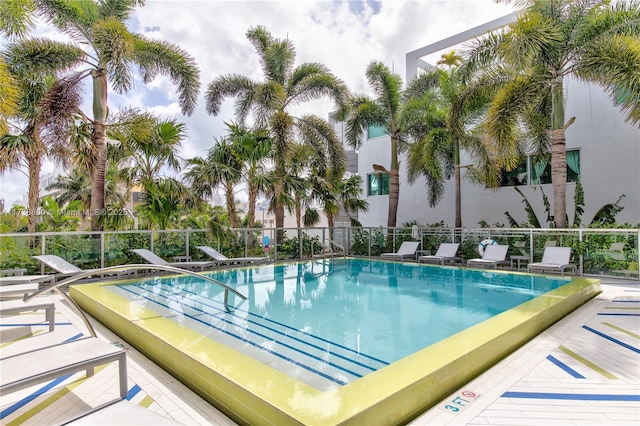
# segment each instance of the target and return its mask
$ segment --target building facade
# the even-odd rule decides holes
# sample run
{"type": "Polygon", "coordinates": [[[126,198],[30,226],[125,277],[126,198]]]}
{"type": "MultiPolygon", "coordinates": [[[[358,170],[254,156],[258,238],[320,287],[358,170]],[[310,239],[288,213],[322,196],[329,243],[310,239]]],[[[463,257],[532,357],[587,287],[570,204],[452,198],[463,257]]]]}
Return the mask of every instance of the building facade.
{"type": "MultiPolygon", "coordinates": [[[[566,99],[565,111],[567,119],[575,115],[575,123],[566,130],[567,165],[568,169],[567,202],[568,225],[573,223],[574,203],[573,199],[578,176],[583,186],[585,206],[582,221],[583,226],[588,225],[595,214],[603,205],[616,202],[621,196],[620,204],[624,209],[616,215],[617,223],[640,224],[640,129],[624,121],[624,116],[614,100],[599,87],[572,79],[565,79],[564,84],[566,99]]],[[[496,188],[474,185],[463,178],[461,188],[462,225],[468,228],[477,228],[481,222],[509,225],[505,212],[509,213],[518,223],[527,223],[522,196],[513,188],[518,188],[532,205],[541,221],[545,216],[542,192],[553,202],[553,192],[550,177],[550,165],[524,157],[521,166],[512,172],[504,174],[502,185],[496,188]]],[[[360,214],[359,219],[364,226],[386,226],[388,210],[388,179],[385,183],[385,174],[373,169],[373,164],[380,164],[386,167],[390,164],[390,138],[376,129],[370,129],[358,153],[358,172],[364,179],[363,197],[370,203],[368,212],[360,214]]],[[[400,192],[397,225],[414,221],[421,225],[443,222],[448,226],[454,226],[455,208],[453,175],[447,184],[444,198],[436,207],[428,207],[425,179],[418,179],[413,185],[407,182],[406,159],[402,154],[400,168],[400,192]]],[[[460,44],[505,25],[515,19],[516,14],[512,14],[408,53],[407,54],[407,82],[423,69],[432,67],[427,58],[434,58],[460,44]]],[[[469,156],[464,151],[461,155],[461,165],[471,164],[469,156]]]]}

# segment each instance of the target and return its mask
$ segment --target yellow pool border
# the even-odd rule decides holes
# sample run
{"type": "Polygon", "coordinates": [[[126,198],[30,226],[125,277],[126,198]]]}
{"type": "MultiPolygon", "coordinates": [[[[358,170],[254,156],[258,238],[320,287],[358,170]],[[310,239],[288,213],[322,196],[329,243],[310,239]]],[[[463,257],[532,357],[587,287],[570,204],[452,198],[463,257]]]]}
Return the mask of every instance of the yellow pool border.
{"type": "Polygon", "coordinates": [[[600,280],[575,276],[568,284],[476,325],[337,389],[320,391],[283,373],[184,327],[150,310],[138,307],[134,311],[125,299],[105,290],[106,286],[123,283],[94,283],[70,286],[70,295],[80,307],[239,424],[299,424],[310,425],[401,424],[415,418],[559,320],[600,293],[600,280]]]}

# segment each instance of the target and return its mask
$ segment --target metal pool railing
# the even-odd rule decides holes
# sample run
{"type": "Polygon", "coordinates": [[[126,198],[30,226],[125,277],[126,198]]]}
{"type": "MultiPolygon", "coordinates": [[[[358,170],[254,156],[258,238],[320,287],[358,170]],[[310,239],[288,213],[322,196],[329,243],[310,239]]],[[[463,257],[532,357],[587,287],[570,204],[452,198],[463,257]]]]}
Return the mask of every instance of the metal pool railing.
{"type": "Polygon", "coordinates": [[[96,275],[103,275],[110,272],[116,272],[134,270],[145,270],[154,269],[195,276],[220,286],[224,288],[224,305],[226,312],[231,313],[228,303],[229,291],[244,300],[248,299],[236,290],[217,280],[202,274],[180,268],[165,265],[143,264],[131,264],[129,265],[124,265],[101,268],[95,270],[85,271],[55,283],[51,286],[47,286],[27,296],[23,300],[26,302],[32,299],[50,291],[54,291],[65,299],[71,305],[82,320],[92,336],[96,338],[96,333],[88,319],[80,308],[61,288],[62,287],[83,279],[96,275]]]}
{"type": "Polygon", "coordinates": [[[442,228],[414,226],[393,228],[377,227],[285,228],[280,231],[274,228],[245,228],[231,229],[223,236],[212,237],[207,230],[195,229],[146,231],[14,233],[0,235],[0,269],[25,268],[31,273],[45,271],[30,256],[42,254],[56,254],[84,269],[132,264],[140,261],[129,249],[146,248],[166,259],[179,256],[189,256],[196,260],[202,255],[195,247],[201,245],[210,245],[230,257],[267,256],[274,261],[312,258],[323,245],[341,249],[346,256],[377,258],[384,252],[394,252],[406,240],[420,241],[419,254],[435,253],[440,243],[460,242],[459,256],[466,259],[478,257],[477,247],[482,240],[491,239],[510,246],[508,258],[518,259],[523,263],[540,260],[545,245],[553,243],[572,248],[572,262],[577,265],[578,274],[610,276],[638,279],[639,273],[638,258],[640,235],[640,229],[602,229],[580,228],[559,229],[517,228],[442,228]],[[277,235],[284,235],[280,241],[276,241],[277,235]]]}

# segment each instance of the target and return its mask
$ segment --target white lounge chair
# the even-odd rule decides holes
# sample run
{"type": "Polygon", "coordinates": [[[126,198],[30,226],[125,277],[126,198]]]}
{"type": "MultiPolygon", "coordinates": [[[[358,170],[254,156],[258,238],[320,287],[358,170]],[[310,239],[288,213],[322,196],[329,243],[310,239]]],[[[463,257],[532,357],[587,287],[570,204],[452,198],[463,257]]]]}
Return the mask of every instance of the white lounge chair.
{"type": "Polygon", "coordinates": [[[93,375],[95,367],[115,361],[119,363],[119,392],[120,398],[125,398],[128,391],[126,360],[126,353],[124,349],[92,337],[48,347],[4,358],[0,364],[0,375],[2,379],[0,390],[3,394],[17,391],[67,374],[86,370],[88,376],[93,375]]]}
{"type": "Polygon", "coordinates": [[[565,271],[570,269],[575,273],[575,265],[570,264],[571,251],[571,247],[547,247],[544,251],[542,259],[540,262],[535,262],[528,265],[528,272],[541,271],[539,272],[551,271],[560,272],[563,276],[565,271]]]}
{"type": "MultiPolygon", "coordinates": [[[[31,256],[47,267],[58,272],[54,275],[57,280],[85,272],[97,271],[97,269],[82,269],[62,258],[56,255],[38,255],[36,256],[31,256]]],[[[119,277],[124,275],[135,274],[135,271],[124,271],[120,272],[114,273],[113,272],[106,274],[106,275],[114,275],[119,277]]],[[[105,274],[96,273],[96,277],[103,278],[105,274]]]]}
{"type": "Polygon", "coordinates": [[[0,300],[19,297],[25,297],[29,295],[38,291],[39,287],[38,283],[34,282],[34,283],[17,284],[11,285],[6,285],[0,286],[0,300]]]}
{"type": "Polygon", "coordinates": [[[196,248],[200,250],[212,259],[213,259],[221,265],[239,264],[262,263],[266,262],[270,259],[266,257],[239,257],[229,258],[224,255],[210,246],[197,246],[196,248]]]}
{"type": "Polygon", "coordinates": [[[207,268],[211,268],[217,266],[217,262],[213,261],[193,261],[173,262],[169,262],[147,249],[132,249],[131,252],[135,253],[148,262],[152,264],[164,266],[171,266],[191,270],[197,270],[201,271],[207,268]]]}
{"type": "Polygon", "coordinates": [[[19,313],[45,310],[45,318],[48,323],[50,332],[53,332],[55,328],[55,303],[48,301],[35,301],[25,302],[22,300],[8,300],[0,302],[0,315],[20,314],[19,313]]]}
{"type": "Polygon", "coordinates": [[[401,260],[407,258],[411,258],[415,259],[416,252],[421,242],[415,241],[404,241],[399,248],[397,252],[393,253],[383,253],[379,256],[383,259],[388,259],[401,260]]]}
{"type": "Polygon", "coordinates": [[[510,245],[503,245],[493,244],[491,245],[487,245],[484,252],[482,258],[473,259],[467,260],[467,267],[477,267],[490,268],[497,269],[498,265],[505,264],[509,264],[509,262],[505,260],[510,245]]]}
{"type": "Polygon", "coordinates": [[[430,263],[435,263],[443,265],[448,262],[454,263],[457,260],[462,260],[461,258],[456,256],[460,243],[441,243],[435,255],[424,255],[419,257],[418,260],[419,262],[430,263]]]}

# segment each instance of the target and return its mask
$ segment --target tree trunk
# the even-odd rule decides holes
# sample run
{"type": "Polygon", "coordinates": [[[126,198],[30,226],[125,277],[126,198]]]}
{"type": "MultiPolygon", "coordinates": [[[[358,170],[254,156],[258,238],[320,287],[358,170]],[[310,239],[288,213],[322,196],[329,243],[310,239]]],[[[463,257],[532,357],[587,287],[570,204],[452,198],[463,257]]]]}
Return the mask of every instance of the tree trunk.
{"type": "Polygon", "coordinates": [[[94,146],[95,164],[91,173],[92,182],[91,199],[91,227],[92,231],[102,231],[104,226],[102,216],[105,212],[105,179],[107,159],[106,129],[107,107],[107,76],[105,72],[98,70],[92,71],[93,83],[93,123],[92,141],[94,146]]]}
{"type": "Polygon", "coordinates": [[[460,158],[459,141],[456,140],[455,145],[455,169],[454,173],[455,187],[455,228],[462,228],[461,209],[461,181],[460,158]]]}
{"type": "Polygon", "coordinates": [[[296,224],[299,229],[301,227],[302,205],[301,197],[297,194],[295,197],[295,206],[296,224]]]}
{"type": "MultiPolygon", "coordinates": [[[[252,228],[254,225],[256,220],[255,215],[256,204],[257,198],[257,191],[253,190],[254,189],[249,188],[248,195],[248,227],[252,228]]],[[[264,228],[264,223],[263,226],[264,228]]]]}
{"type": "Polygon", "coordinates": [[[334,237],[334,215],[332,214],[327,214],[327,222],[329,234],[329,239],[333,241],[334,237]]]}
{"type": "Polygon", "coordinates": [[[398,142],[396,136],[391,136],[391,162],[389,174],[389,195],[388,218],[388,222],[387,226],[390,228],[395,228],[397,221],[397,214],[399,195],[399,177],[398,146],[398,142]]]}
{"type": "Polygon", "coordinates": [[[233,191],[233,183],[227,183],[225,190],[225,195],[230,224],[230,228],[237,228],[237,219],[235,203],[235,199],[233,191]]]}
{"type": "Polygon", "coordinates": [[[557,228],[566,228],[566,144],[564,124],[565,113],[564,110],[564,98],[562,77],[558,76],[554,81],[552,85],[552,118],[551,149],[551,167],[554,207],[554,221],[557,228]]]}
{"type": "Polygon", "coordinates": [[[28,232],[33,234],[36,230],[37,213],[39,205],[39,182],[42,164],[42,157],[44,154],[44,150],[37,127],[35,125],[28,130],[31,141],[31,145],[25,154],[28,163],[29,175],[28,198],[28,232]]]}
{"type": "Polygon", "coordinates": [[[566,228],[566,222],[566,147],[565,130],[561,128],[552,131],[551,168],[553,192],[554,204],[554,221],[557,228],[566,228]]]}

